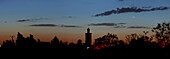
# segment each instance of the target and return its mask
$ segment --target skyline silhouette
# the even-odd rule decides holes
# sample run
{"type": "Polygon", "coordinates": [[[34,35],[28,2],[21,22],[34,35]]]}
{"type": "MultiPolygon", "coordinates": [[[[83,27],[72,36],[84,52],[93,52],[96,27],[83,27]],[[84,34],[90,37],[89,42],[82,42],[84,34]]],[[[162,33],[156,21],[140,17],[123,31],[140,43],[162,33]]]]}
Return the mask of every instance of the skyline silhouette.
{"type": "MultiPolygon", "coordinates": [[[[93,34],[90,32],[90,28],[87,28],[87,31],[84,36],[85,40],[84,40],[85,45],[87,45],[87,47],[92,47],[90,46],[94,44],[95,45],[99,44],[100,47],[101,45],[101,44],[105,46],[106,47],[112,44],[109,43],[114,43],[115,39],[116,41],[119,40],[120,40],[121,43],[124,44],[124,43],[129,44],[130,44],[131,41],[140,40],[152,42],[158,43],[164,46],[161,47],[164,48],[165,48],[165,45],[169,45],[170,44],[169,40],[170,42],[170,22],[164,22],[162,23],[158,23],[156,27],[153,27],[151,31],[156,34],[153,35],[151,36],[146,35],[151,32],[147,31],[143,31],[144,34],[141,34],[133,33],[129,35],[126,35],[126,39],[125,39],[126,41],[121,40],[118,38],[116,34],[108,33],[109,34],[102,36],[104,37],[95,38],[97,39],[92,39],[93,34]],[[94,42],[91,40],[95,40],[94,42]],[[102,40],[105,39],[107,40],[102,40]]],[[[14,45],[18,46],[21,45],[20,47],[28,46],[30,45],[34,45],[29,47],[31,47],[35,46],[36,42],[43,43],[42,41],[39,40],[41,39],[35,39],[33,35],[31,33],[30,36],[25,38],[23,35],[18,32],[16,41],[14,41],[14,37],[16,36],[10,36],[11,38],[11,40],[9,40],[3,41],[3,45],[9,44],[11,46],[16,46],[14,45]]],[[[51,39],[51,43],[49,42],[45,42],[44,43],[48,44],[52,44],[54,48],[54,46],[58,46],[60,45],[58,44],[63,42],[61,38],[61,40],[60,42],[58,38],[56,35],[53,39],[52,41],[51,39]]],[[[76,42],[81,44],[82,42],[82,40],[80,39],[76,42]]],[[[72,44],[74,44],[73,41],[72,44]]]]}
{"type": "MultiPolygon", "coordinates": [[[[130,35],[126,35],[125,37],[126,39],[122,40],[122,41],[126,42],[126,44],[132,39],[137,39],[132,36],[138,36],[138,37],[142,35],[143,35],[144,38],[145,36],[148,38],[147,41],[149,38],[150,37],[150,41],[154,42],[158,42],[160,41],[155,39],[157,38],[161,39],[161,36],[163,36],[163,39],[166,39],[167,42],[169,39],[169,28],[170,22],[164,22],[162,23],[158,23],[157,27],[153,27],[151,31],[153,32],[145,31],[143,31],[143,34],[131,33],[130,35]],[[152,33],[156,32],[156,35],[154,35],[154,34],[150,36],[146,36],[147,34],[154,32],[152,33]],[[164,37],[164,35],[168,35],[166,36],[165,37],[167,37],[168,38],[164,38],[164,37]],[[163,33],[164,33],[165,31],[165,34],[160,34],[163,33]],[[160,28],[163,30],[158,29],[160,28]],[[165,29],[162,28],[166,27],[165,28],[165,29]],[[132,38],[130,38],[131,35],[132,38]],[[153,38],[154,37],[156,38],[153,38]]],[[[21,40],[29,40],[27,39],[33,40],[34,44],[37,40],[37,42],[40,42],[40,39],[35,39],[31,33],[30,36],[31,37],[28,37],[24,38],[24,36],[18,32],[17,36],[16,41],[13,41],[16,39],[14,37],[16,36],[9,36],[11,37],[9,38],[13,40],[5,40],[3,42],[4,44],[5,42],[6,41],[6,43],[10,43],[10,41],[12,45],[13,44],[16,42],[16,43],[20,41],[21,41],[22,41],[22,42],[19,44],[21,45],[25,43],[21,43],[24,42],[25,42],[27,41],[23,41],[21,40]]],[[[90,28],[87,28],[87,32],[85,33],[84,38],[85,38],[83,43],[87,43],[87,44],[89,47],[94,44],[96,44],[96,42],[101,42],[97,40],[101,39],[101,37],[93,39],[92,38],[93,35],[92,34],[90,31],[90,28]]],[[[55,45],[57,41],[59,43],[60,42],[57,37],[56,35],[51,42],[51,44],[55,43],[55,45]]],[[[116,34],[108,33],[107,36],[109,35],[110,36],[114,35],[113,36],[112,38],[116,38],[116,40],[121,40],[121,39],[118,38],[116,34]]],[[[69,42],[65,41],[65,43],[74,43],[74,42],[69,42]]],[[[62,40],[61,38],[61,42],[64,42],[62,40]]],[[[82,39],[78,39],[81,40],[82,43],[82,39]]],[[[50,42],[46,42],[46,43],[50,43],[50,42]]],[[[76,43],[78,42],[75,42],[75,44],[76,43]]],[[[169,41],[168,43],[170,43],[169,41]]]]}
{"type": "MultiPolygon", "coordinates": [[[[41,39],[41,41],[50,42],[53,37],[56,36],[64,41],[76,43],[77,39],[82,39],[82,42],[85,42],[84,34],[81,34],[85,32],[84,29],[90,28],[93,33],[93,35],[92,39],[95,39],[99,37],[108,33],[113,33],[118,35],[119,39],[124,40],[126,39],[125,36],[130,34],[133,33],[143,34],[142,30],[143,31],[150,31],[157,23],[168,22],[169,22],[170,16],[169,18],[170,11],[169,6],[170,8],[170,1],[168,0],[137,0],[139,1],[133,0],[81,0],[48,0],[50,1],[44,0],[1,0],[0,3],[0,9],[1,7],[0,16],[0,43],[1,45],[4,40],[11,40],[10,36],[16,35],[17,33],[18,32],[23,33],[24,36],[28,36],[30,34],[34,34],[36,40],[37,39],[41,39]],[[103,15],[102,14],[106,16],[92,17],[95,15],[99,14],[103,15]],[[73,35],[77,37],[72,37],[72,34],[73,35]],[[70,39],[71,36],[72,38],[70,39]]],[[[152,36],[152,33],[147,34],[152,36]]],[[[96,40],[92,40],[93,42],[96,40]]]]}
{"type": "Polygon", "coordinates": [[[170,50],[169,52],[170,44],[170,0],[0,0],[0,49],[8,49],[6,48],[18,49],[15,51],[12,50],[6,51],[1,50],[6,53],[20,53],[16,51],[22,51],[17,48],[25,50],[24,52],[19,54],[28,53],[32,53],[52,54],[52,53],[61,55],[82,56],[140,56],[169,56],[170,50]],[[30,49],[39,48],[36,50],[29,52],[26,51],[25,48],[27,49],[32,48],[30,49]],[[39,49],[55,49],[53,50],[40,51],[39,49]],[[155,50],[159,48],[161,50],[155,50]]]}
{"type": "Polygon", "coordinates": [[[25,37],[20,33],[18,31],[16,42],[15,42],[13,38],[15,36],[11,36],[12,39],[10,40],[3,41],[3,45],[0,48],[55,48],[56,50],[52,52],[58,52],[55,54],[64,55],[61,53],[66,53],[65,56],[74,56],[72,55],[81,56],[112,56],[110,55],[119,56],[132,56],[130,55],[137,56],[143,55],[143,54],[147,56],[169,56],[170,40],[170,22],[166,23],[166,22],[159,24],[151,30],[155,33],[155,36],[148,36],[146,35],[150,32],[146,31],[143,31],[144,35],[140,35],[135,33],[126,36],[127,40],[127,42],[123,41],[124,40],[119,40],[119,36],[118,38],[116,34],[109,33],[100,37],[94,40],[96,41],[92,44],[91,37],[92,37],[92,33],[90,32],[90,28],[87,28],[87,31],[84,36],[85,36],[85,42],[84,44],[80,38],[77,42],[78,43],[72,43],[64,42],[61,40],[56,36],[50,41],[52,42],[44,42],[39,39],[36,40],[32,34],[31,33],[29,37],[25,37]],[[142,49],[140,48],[144,49],[141,53],[140,51],[134,52],[136,51],[132,49],[140,49],[138,48],[142,49]],[[150,50],[151,48],[158,49],[162,49],[165,51],[158,50],[156,53],[154,50],[150,50]],[[156,40],[157,41],[152,41],[152,40],[156,40]],[[146,49],[148,50],[145,50],[146,49]]]}

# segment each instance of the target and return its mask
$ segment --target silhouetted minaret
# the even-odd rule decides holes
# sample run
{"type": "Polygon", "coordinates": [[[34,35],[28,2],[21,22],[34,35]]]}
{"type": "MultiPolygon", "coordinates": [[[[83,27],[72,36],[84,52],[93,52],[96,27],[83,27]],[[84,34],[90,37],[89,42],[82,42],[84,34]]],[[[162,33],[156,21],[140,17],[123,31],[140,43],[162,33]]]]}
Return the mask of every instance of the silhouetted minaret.
{"type": "Polygon", "coordinates": [[[86,35],[85,39],[85,43],[89,49],[91,47],[92,37],[92,33],[90,33],[90,29],[88,27],[87,32],[86,34],[85,32],[85,37],[86,35]]]}
{"type": "Polygon", "coordinates": [[[90,33],[90,29],[88,27],[87,32],[88,33],[90,33]]]}

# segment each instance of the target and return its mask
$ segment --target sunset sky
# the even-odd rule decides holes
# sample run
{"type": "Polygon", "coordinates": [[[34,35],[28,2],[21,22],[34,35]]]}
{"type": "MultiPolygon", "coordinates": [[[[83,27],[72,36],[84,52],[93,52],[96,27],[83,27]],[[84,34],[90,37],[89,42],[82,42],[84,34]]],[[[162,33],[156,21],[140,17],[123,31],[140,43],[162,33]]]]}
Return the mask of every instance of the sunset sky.
{"type": "Polygon", "coordinates": [[[142,34],[142,31],[150,31],[151,33],[151,28],[155,26],[156,26],[157,23],[168,22],[170,21],[170,1],[168,0],[0,0],[0,43],[1,45],[4,40],[11,40],[10,36],[14,35],[16,40],[17,31],[24,35],[24,37],[29,36],[29,34],[32,34],[37,40],[38,38],[42,41],[50,42],[54,37],[55,36],[56,36],[61,40],[65,42],[75,42],[79,39],[85,40],[85,34],[86,30],[88,27],[91,29],[92,35],[93,40],[104,35],[108,33],[113,33],[118,35],[119,39],[120,39],[124,40],[126,35],[128,34],[135,33],[142,34]],[[138,9],[137,11],[140,9],[140,12],[126,10],[127,8],[134,9],[134,8],[138,9]],[[119,12],[119,10],[125,10],[124,12],[119,12]],[[115,13],[112,11],[116,11],[115,13]]]}

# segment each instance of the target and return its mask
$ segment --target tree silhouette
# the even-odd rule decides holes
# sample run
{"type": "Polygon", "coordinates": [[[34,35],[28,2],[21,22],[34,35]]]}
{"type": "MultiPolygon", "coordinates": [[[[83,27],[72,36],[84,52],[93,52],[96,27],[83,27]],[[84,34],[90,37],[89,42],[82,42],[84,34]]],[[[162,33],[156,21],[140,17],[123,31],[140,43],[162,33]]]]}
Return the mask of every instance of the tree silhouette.
{"type": "Polygon", "coordinates": [[[108,34],[103,36],[96,39],[95,40],[95,48],[98,49],[111,46],[112,44],[112,46],[118,42],[118,38],[117,35],[108,33],[108,34]]]}
{"type": "Polygon", "coordinates": [[[134,48],[151,48],[151,43],[153,42],[151,42],[153,38],[151,36],[151,38],[147,36],[147,33],[150,33],[147,31],[143,31],[144,35],[140,34],[139,35],[135,33],[133,34],[128,35],[127,34],[126,39],[129,44],[129,47],[134,48]]]}
{"type": "Polygon", "coordinates": [[[168,23],[164,22],[162,23],[158,23],[157,26],[152,29],[153,33],[154,31],[156,35],[154,36],[157,38],[158,42],[165,41],[166,41],[166,42],[170,40],[170,22],[168,23]]]}
{"type": "Polygon", "coordinates": [[[125,37],[127,42],[130,42],[132,40],[137,40],[139,37],[139,35],[135,33],[134,34],[126,35],[125,37]]]}
{"type": "Polygon", "coordinates": [[[78,45],[82,45],[82,40],[80,38],[77,42],[78,45]]]}

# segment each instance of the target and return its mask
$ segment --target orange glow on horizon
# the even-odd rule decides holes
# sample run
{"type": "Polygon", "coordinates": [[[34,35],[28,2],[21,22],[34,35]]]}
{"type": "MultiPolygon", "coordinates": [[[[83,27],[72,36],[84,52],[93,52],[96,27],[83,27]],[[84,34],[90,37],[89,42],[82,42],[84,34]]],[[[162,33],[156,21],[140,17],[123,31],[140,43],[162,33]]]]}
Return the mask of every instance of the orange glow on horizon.
{"type": "MultiPolygon", "coordinates": [[[[80,35],[78,34],[74,34],[70,35],[72,34],[66,34],[54,35],[50,34],[52,35],[44,34],[37,35],[31,34],[34,35],[34,39],[36,40],[40,39],[40,41],[47,42],[51,42],[52,39],[56,36],[57,36],[59,40],[62,40],[62,42],[74,43],[78,43],[76,42],[80,39],[81,39],[83,44],[85,40],[85,34],[84,33],[80,35]],[[65,35],[67,36],[64,36],[65,35]]],[[[106,33],[104,34],[98,34],[92,33],[92,43],[94,43],[95,39],[96,39],[103,36],[104,35],[106,35],[106,33]]],[[[1,41],[0,39],[0,43],[2,46],[2,42],[7,40],[11,40],[10,36],[8,35],[4,35],[0,36],[1,41]]],[[[120,41],[121,40],[126,41],[125,38],[126,35],[124,34],[117,34],[117,35],[120,41]]],[[[29,34],[20,33],[23,34],[24,37],[29,37],[29,34]]],[[[15,41],[17,38],[17,33],[14,38],[15,41]]]]}
{"type": "MultiPolygon", "coordinates": [[[[30,30],[12,31],[7,32],[9,31],[7,31],[0,33],[0,44],[2,44],[2,42],[7,40],[11,40],[11,37],[9,36],[13,35],[15,36],[14,39],[15,41],[17,37],[17,33],[18,31],[25,37],[29,37],[30,33],[31,34],[34,36],[35,40],[40,39],[40,41],[48,42],[52,42],[51,41],[56,35],[60,41],[61,39],[62,41],[63,42],[73,43],[77,43],[77,42],[80,38],[84,44],[85,38],[86,28],[72,29],[64,29],[60,28],[56,30],[47,30],[46,28],[42,28],[42,30],[38,30],[37,28],[31,28],[30,30]]],[[[106,35],[108,33],[116,34],[118,36],[119,40],[127,41],[125,40],[125,36],[133,33],[141,34],[143,32],[141,31],[146,31],[144,30],[135,29],[137,30],[132,29],[134,30],[130,29],[132,30],[122,29],[103,29],[91,28],[92,38],[92,43],[94,43],[95,39],[96,39],[103,36],[104,35],[106,35]]],[[[147,35],[152,35],[151,32],[147,35]]]]}

